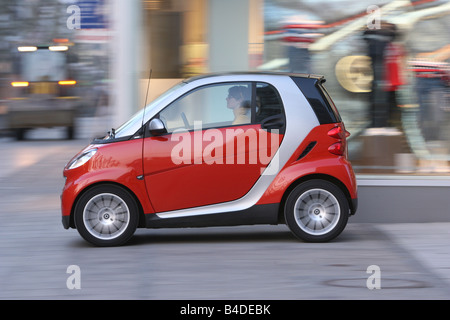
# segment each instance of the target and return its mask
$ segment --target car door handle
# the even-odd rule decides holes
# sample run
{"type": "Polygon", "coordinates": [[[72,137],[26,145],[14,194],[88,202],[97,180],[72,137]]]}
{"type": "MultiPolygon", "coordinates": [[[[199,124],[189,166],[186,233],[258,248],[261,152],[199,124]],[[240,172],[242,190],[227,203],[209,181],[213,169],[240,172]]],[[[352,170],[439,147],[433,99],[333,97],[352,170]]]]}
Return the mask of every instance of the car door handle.
{"type": "Polygon", "coordinates": [[[279,129],[283,128],[285,124],[284,115],[280,114],[279,114],[277,115],[276,115],[268,117],[261,122],[261,127],[264,129],[279,129]]]}

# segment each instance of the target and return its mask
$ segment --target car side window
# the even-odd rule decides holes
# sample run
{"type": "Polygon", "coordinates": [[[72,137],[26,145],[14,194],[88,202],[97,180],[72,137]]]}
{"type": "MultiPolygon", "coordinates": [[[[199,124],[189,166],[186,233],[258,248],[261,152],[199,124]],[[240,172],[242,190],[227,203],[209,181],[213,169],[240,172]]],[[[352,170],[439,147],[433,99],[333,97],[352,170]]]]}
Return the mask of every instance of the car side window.
{"type": "Polygon", "coordinates": [[[190,130],[197,129],[205,129],[236,125],[251,124],[251,100],[252,84],[249,82],[233,82],[203,86],[186,94],[169,105],[159,113],[159,117],[164,123],[168,133],[184,129],[190,130]]]}
{"type": "Polygon", "coordinates": [[[269,84],[265,83],[256,83],[256,112],[255,119],[256,123],[260,123],[266,119],[277,115],[281,116],[284,114],[283,109],[283,105],[280,97],[278,93],[274,87],[269,84]]]}

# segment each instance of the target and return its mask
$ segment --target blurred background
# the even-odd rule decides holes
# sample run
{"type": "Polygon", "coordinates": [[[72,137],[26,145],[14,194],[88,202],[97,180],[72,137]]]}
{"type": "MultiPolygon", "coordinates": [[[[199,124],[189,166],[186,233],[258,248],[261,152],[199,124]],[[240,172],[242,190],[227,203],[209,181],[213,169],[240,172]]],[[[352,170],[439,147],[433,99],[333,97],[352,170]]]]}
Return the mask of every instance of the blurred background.
{"type": "Polygon", "coordinates": [[[450,201],[450,126],[449,64],[450,54],[450,1],[435,0],[39,0],[0,0],[0,218],[0,299],[99,298],[114,292],[125,298],[261,298],[352,298],[363,299],[448,298],[449,258],[447,243],[450,201]],[[310,247],[292,240],[284,226],[275,227],[223,229],[156,231],[137,234],[133,246],[101,251],[87,247],[77,234],[63,229],[60,220],[60,194],[64,181],[62,170],[71,157],[92,140],[119,126],[165,90],[185,77],[221,71],[266,71],[315,73],[326,76],[326,86],[350,132],[349,155],[357,175],[359,207],[346,234],[337,243],[310,247]],[[367,265],[380,265],[383,271],[382,290],[367,290],[367,265]],[[79,265],[82,270],[82,290],[67,290],[68,266],[79,265]],[[151,73],[150,90],[146,95],[151,73]]]}
{"type": "Polygon", "coordinates": [[[34,129],[52,127],[60,128],[67,139],[85,139],[103,135],[112,127],[117,127],[142,107],[175,83],[186,77],[212,72],[233,71],[273,71],[323,74],[327,80],[326,85],[350,133],[349,154],[356,173],[373,175],[450,176],[450,66],[450,2],[441,0],[363,0],[359,1],[341,0],[125,0],[0,0],[0,136],[11,141],[27,139],[34,129]],[[145,96],[151,72],[149,96],[145,96]]]}

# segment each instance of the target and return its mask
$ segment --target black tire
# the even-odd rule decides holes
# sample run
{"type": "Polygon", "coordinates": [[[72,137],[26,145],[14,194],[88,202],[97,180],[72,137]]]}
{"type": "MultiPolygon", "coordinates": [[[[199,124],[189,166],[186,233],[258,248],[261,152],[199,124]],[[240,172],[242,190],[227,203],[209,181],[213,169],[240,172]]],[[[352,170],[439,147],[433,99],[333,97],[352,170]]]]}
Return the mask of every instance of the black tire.
{"type": "Polygon", "coordinates": [[[293,234],[298,238],[307,242],[327,242],[337,237],[345,228],[347,224],[349,215],[349,203],[343,191],[333,183],[323,180],[311,180],[300,184],[293,189],[288,196],[285,206],[285,220],[287,225],[293,234]]]}
{"type": "Polygon", "coordinates": [[[75,225],[80,235],[87,241],[97,246],[119,246],[125,244],[133,235],[137,228],[139,217],[139,211],[137,203],[131,194],[121,187],[114,185],[99,185],[90,189],[83,194],[75,205],[74,216],[75,225]]]}

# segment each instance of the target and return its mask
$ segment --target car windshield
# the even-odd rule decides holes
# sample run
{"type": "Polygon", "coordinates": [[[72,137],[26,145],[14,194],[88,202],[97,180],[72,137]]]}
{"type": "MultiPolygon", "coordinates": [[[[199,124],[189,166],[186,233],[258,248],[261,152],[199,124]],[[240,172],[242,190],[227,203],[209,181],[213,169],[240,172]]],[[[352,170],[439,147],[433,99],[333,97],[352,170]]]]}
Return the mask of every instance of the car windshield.
{"type": "Polygon", "coordinates": [[[22,63],[23,68],[22,71],[22,76],[24,80],[33,82],[42,81],[57,81],[67,79],[66,60],[66,55],[62,52],[58,52],[42,49],[40,49],[33,52],[29,52],[21,53],[22,63]]]}
{"type": "Polygon", "coordinates": [[[166,91],[153,101],[144,108],[140,110],[129,120],[122,125],[117,129],[115,130],[113,135],[106,136],[105,139],[114,138],[120,138],[130,136],[136,133],[139,128],[140,130],[142,123],[145,110],[150,110],[161,101],[171,94],[173,92],[179,88],[185,85],[185,83],[181,82],[166,91]]]}

